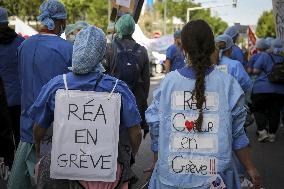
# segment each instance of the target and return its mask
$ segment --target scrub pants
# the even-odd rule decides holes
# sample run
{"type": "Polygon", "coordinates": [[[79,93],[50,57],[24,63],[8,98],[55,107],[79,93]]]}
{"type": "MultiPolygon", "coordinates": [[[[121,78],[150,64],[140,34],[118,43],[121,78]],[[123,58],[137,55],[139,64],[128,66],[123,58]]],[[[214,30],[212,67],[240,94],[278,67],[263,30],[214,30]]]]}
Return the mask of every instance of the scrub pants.
{"type": "Polygon", "coordinates": [[[36,160],[36,155],[35,148],[34,144],[29,143],[20,141],[15,157],[15,158],[9,178],[8,182],[7,189],[33,189],[35,188],[35,184],[34,171],[36,160]]]}
{"type": "Polygon", "coordinates": [[[284,95],[280,94],[268,93],[260,93],[258,94],[252,94],[252,98],[253,110],[258,129],[260,131],[266,129],[268,122],[268,131],[270,134],[274,134],[277,132],[279,125],[281,108],[283,107],[284,101],[284,95]]]}

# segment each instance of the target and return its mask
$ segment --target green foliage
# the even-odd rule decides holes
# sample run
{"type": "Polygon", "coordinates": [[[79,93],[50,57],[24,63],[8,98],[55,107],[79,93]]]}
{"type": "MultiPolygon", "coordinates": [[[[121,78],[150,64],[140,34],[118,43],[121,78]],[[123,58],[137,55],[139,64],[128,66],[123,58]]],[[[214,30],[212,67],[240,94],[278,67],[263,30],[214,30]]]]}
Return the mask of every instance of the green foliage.
{"type": "Polygon", "coordinates": [[[260,18],[258,20],[256,32],[257,36],[261,38],[270,37],[276,37],[275,25],[275,21],[274,16],[272,10],[270,11],[264,11],[260,18]]]}
{"type": "MultiPolygon", "coordinates": [[[[195,10],[190,12],[190,20],[197,19],[202,19],[208,22],[208,23],[212,28],[214,32],[215,36],[223,33],[224,31],[228,26],[226,22],[222,21],[219,17],[215,17],[211,15],[211,13],[210,9],[203,9],[199,10],[195,10]]],[[[174,16],[180,18],[185,22],[186,22],[187,16],[187,8],[198,7],[202,5],[194,3],[193,2],[189,2],[186,0],[182,0],[177,3],[172,0],[167,0],[167,17],[170,18],[174,16]]],[[[156,2],[154,6],[155,6],[155,9],[159,11],[162,16],[164,12],[164,4],[161,2],[156,2]]]]}
{"type": "MultiPolygon", "coordinates": [[[[64,4],[67,10],[68,16],[68,23],[73,23],[79,20],[85,20],[89,23],[97,26],[101,28],[106,29],[108,21],[108,4],[106,0],[61,0],[64,4]]],[[[44,0],[0,0],[0,6],[9,9],[9,15],[16,15],[23,19],[28,20],[36,20],[36,18],[39,14],[39,9],[40,5],[44,0]]]]}

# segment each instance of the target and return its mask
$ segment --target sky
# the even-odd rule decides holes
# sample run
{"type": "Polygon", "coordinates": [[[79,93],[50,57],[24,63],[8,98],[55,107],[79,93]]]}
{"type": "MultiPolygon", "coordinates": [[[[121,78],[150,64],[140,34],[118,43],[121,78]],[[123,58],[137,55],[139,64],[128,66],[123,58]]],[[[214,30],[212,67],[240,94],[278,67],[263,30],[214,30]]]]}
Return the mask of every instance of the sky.
{"type": "Polygon", "coordinates": [[[211,9],[214,16],[215,15],[216,15],[220,17],[230,25],[232,25],[235,23],[239,23],[243,25],[257,25],[258,18],[260,17],[263,12],[264,11],[273,9],[272,8],[272,0],[238,0],[237,3],[237,7],[235,8],[234,9],[231,5],[233,0],[195,0],[195,2],[199,2],[202,3],[202,6],[216,6],[220,5],[229,4],[228,6],[213,8],[211,9]]]}

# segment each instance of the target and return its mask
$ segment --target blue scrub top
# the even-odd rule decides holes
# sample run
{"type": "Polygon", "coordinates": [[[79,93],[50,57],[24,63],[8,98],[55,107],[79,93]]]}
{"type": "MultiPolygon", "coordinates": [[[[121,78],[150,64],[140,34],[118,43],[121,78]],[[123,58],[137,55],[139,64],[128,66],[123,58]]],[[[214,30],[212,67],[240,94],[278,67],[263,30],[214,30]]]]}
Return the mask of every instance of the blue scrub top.
{"type": "Polygon", "coordinates": [[[170,71],[173,71],[181,68],[185,66],[185,58],[181,48],[176,46],[175,44],[171,45],[167,50],[166,55],[166,59],[170,60],[171,66],[170,71]]]}
{"type": "Polygon", "coordinates": [[[22,99],[21,108],[22,108],[21,115],[21,140],[25,142],[33,143],[33,134],[32,130],[34,123],[28,116],[27,113],[29,109],[36,99],[43,85],[45,85],[49,80],[58,75],[69,72],[68,67],[72,66],[71,65],[72,60],[72,49],[73,47],[71,43],[63,39],[58,36],[52,35],[47,35],[37,34],[24,41],[19,50],[20,77],[22,92],[21,101],[22,99]]]}
{"type": "Polygon", "coordinates": [[[248,67],[253,69],[255,63],[259,57],[260,57],[261,53],[257,53],[257,54],[252,55],[249,60],[248,65],[248,67]]]}
{"type": "MultiPolygon", "coordinates": [[[[37,99],[29,111],[29,115],[32,120],[37,123],[44,128],[49,128],[54,120],[55,99],[56,91],[59,89],[63,89],[65,88],[62,74],[54,78],[47,83],[42,89],[37,99]]],[[[71,72],[67,74],[67,84],[69,90],[94,91],[101,92],[111,92],[117,79],[108,75],[103,75],[102,79],[98,84],[96,88],[94,89],[95,84],[102,73],[97,72],[95,73],[90,73],[82,75],[76,75],[71,72]]],[[[134,96],[127,86],[123,81],[119,81],[114,91],[116,93],[120,93],[121,95],[122,102],[120,118],[121,126],[120,124],[121,129],[125,128],[129,128],[136,125],[140,124],[141,120],[139,112],[136,105],[136,101],[134,96]]]]}
{"type": "Polygon", "coordinates": [[[18,57],[17,52],[18,48],[25,39],[21,36],[17,36],[11,43],[5,44],[0,44],[0,74],[2,78],[4,85],[7,101],[9,107],[19,105],[21,104],[21,90],[19,77],[18,64],[18,57]]]}
{"type": "Polygon", "coordinates": [[[244,55],[242,51],[237,45],[233,45],[232,48],[232,50],[231,59],[236,60],[237,60],[242,63],[243,66],[245,66],[244,63],[245,65],[244,55]]]}
{"type": "Polygon", "coordinates": [[[272,83],[268,81],[268,75],[271,73],[274,63],[272,59],[272,56],[276,63],[284,62],[284,57],[282,56],[271,53],[270,54],[266,52],[262,52],[259,57],[255,63],[253,67],[255,69],[260,70],[261,73],[259,74],[255,80],[253,88],[253,92],[254,94],[263,93],[267,93],[284,94],[284,85],[272,83]]]}
{"type": "Polygon", "coordinates": [[[228,69],[228,74],[232,75],[238,82],[243,90],[245,92],[246,92],[250,91],[252,87],[252,83],[249,76],[245,70],[243,66],[239,61],[235,60],[233,60],[223,55],[219,63],[221,65],[227,65],[228,69]]]}

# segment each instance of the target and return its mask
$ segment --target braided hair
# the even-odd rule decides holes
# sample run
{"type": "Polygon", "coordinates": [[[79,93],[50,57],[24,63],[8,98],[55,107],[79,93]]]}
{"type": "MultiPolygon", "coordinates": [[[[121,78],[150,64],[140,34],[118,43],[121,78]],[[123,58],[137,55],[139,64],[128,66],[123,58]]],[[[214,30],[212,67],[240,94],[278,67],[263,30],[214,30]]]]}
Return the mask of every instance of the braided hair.
{"type": "Polygon", "coordinates": [[[195,126],[198,131],[201,131],[203,120],[203,105],[206,101],[205,92],[205,77],[207,69],[212,66],[211,57],[212,54],[215,50],[214,36],[212,31],[209,25],[205,21],[201,20],[195,20],[188,23],[184,26],[182,30],[181,35],[182,46],[188,58],[189,63],[192,67],[195,73],[196,77],[195,87],[193,91],[193,99],[195,99],[197,103],[196,105],[199,112],[199,116],[195,122],[195,126]]]}

